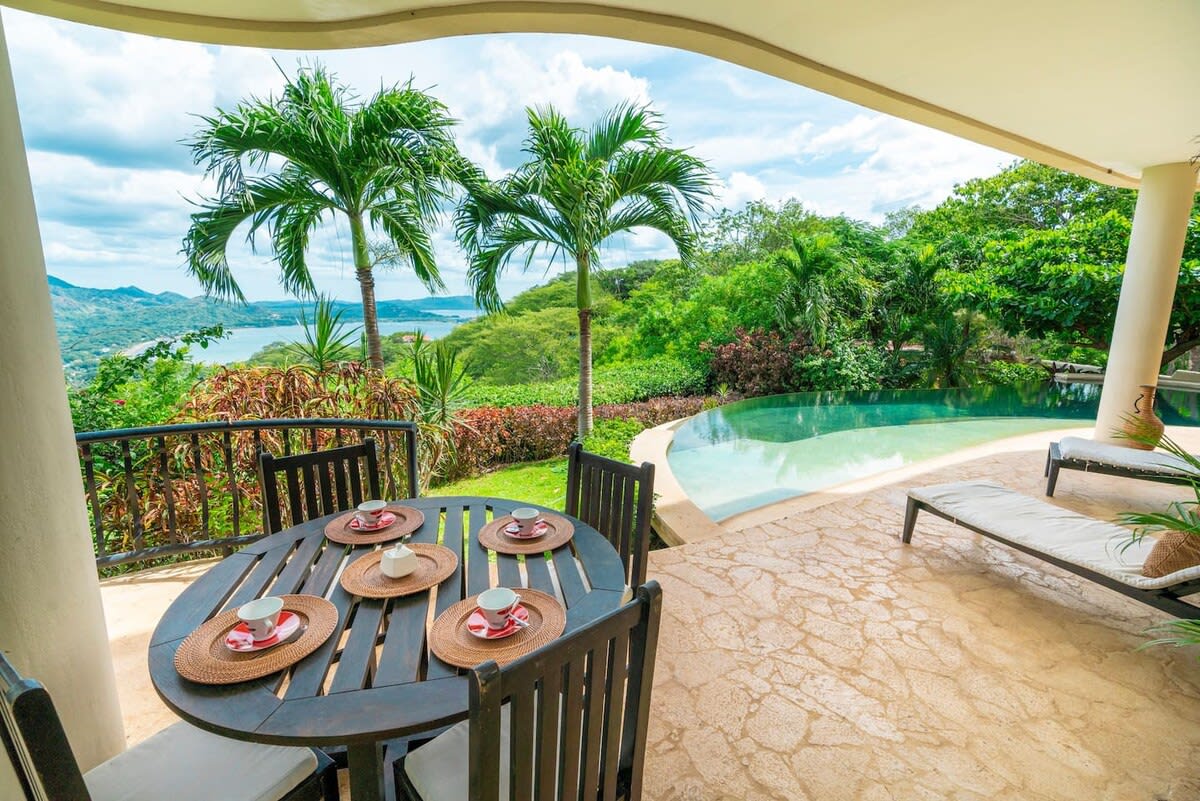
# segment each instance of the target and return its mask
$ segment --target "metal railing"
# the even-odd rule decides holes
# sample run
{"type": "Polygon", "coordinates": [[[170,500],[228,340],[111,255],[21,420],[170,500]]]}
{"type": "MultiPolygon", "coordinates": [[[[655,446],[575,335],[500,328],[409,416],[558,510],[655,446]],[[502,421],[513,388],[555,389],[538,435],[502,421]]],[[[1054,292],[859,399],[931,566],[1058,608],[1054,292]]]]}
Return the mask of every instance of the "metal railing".
{"type": "Polygon", "coordinates": [[[388,499],[419,494],[416,458],[417,427],[413,422],[356,419],[318,418],[194,423],[80,433],[76,437],[98,568],[108,567],[195,552],[225,552],[263,537],[261,488],[258,473],[258,454],[264,449],[282,455],[343,445],[373,436],[377,443],[381,488],[388,499]]]}

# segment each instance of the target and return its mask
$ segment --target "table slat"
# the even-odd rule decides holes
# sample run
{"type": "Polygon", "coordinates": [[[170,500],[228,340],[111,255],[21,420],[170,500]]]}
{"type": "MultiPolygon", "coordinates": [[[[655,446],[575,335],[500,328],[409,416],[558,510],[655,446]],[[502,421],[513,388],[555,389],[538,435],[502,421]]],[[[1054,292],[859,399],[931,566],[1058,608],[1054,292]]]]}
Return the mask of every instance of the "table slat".
{"type": "Polygon", "coordinates": [[[573,552],[570,547],[563,547],[553,551],[553,561],[565,603],[568,607],[580,601],[587,593],[573,552]]]}
{"type": "MultiPolygon", "coordinates": [[[[463,560],[463,521],[465,505],[460,503],[447,504],[442,544],[454,551],[459,557],[459,563],[453,575],[439,585],[435,605],[435,618],[464,597],[465,575],[463,560]]],[[[430,652],[426,678],[433,679],[457,675],[457,669],[443,662],[430,652]]]]}
{"type": "Polygon", "coordinates": [[[479,531],[487,522],[487,507],[480,502],[469,507],[469,523],[470,541],[467,553],[467,580],[465,597],[477,594],[489,588],[490,584],[488,557],[490,552],[480,544],[478,538],[479,531]]]}
{"type": "Polygon", "coordinates": [[[525,567],[530,587],[546,593],[552,596],[556,596],[556,592],[550,575],[550,571],[544,553],[525,555],[525,567]]]}

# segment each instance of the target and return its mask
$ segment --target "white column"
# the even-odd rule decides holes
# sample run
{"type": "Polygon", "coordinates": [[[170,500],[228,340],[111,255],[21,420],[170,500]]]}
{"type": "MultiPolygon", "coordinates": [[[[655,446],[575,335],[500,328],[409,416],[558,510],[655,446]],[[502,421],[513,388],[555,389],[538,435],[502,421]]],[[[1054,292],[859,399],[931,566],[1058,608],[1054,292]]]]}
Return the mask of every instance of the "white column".
{"type": "Polygon", "coordinates": [[[1143,171],[1134,216],[1127,258],[1094,437],[1098,441],[1129,444],[1112,436],[1121,427],[1124,415],[1133,413],[1140,385],[1156,385],[1172,307],[1185,238],[1196,187],[1196,168],[1188,162],[1152,166],[1143,171]]]}
{"type": "MultiPolygon", "coordinates": [[[[43,682],[53,697],[82,768],[86,770],[124,749],[124,732],[84,499],[34,202],[6,44],[0,26],[0,647],[18,670],[43,682]]],[[[0,756],[0,797],[18,797],[2,792],[14,779],[8,760],[0,756]]]]}

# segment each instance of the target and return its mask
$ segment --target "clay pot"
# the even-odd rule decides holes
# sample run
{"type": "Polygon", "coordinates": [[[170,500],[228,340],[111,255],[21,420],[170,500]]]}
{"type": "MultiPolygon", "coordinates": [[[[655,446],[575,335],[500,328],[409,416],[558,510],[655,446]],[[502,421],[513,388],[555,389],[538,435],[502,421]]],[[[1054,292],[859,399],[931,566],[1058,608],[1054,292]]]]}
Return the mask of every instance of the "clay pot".
{"type": "Polygon", "coordinates": [[[1133,406],[1133,414],[1126,416],[1123,430],[1126,434],[1135,435],[1145,440],[1151,440],[1150,444],[1127,439],[1126,443],[1130,448],[1149,451],[1153,450],[1162,436],[1165,428],[1163,421],[1157,416],[1154,410],[1154,403],[1156,387],[1152,385],[1140,385],[1140,393],[1133,406]]]}

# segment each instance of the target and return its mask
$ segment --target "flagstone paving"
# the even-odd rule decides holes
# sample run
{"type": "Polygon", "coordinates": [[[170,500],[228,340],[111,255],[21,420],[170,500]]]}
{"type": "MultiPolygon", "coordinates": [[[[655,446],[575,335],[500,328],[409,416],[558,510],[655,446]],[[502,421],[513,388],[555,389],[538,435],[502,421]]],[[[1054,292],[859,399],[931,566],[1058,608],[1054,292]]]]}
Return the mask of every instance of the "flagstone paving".
{"type": "MultiPolygon", "coordinates": [[[[651,554],[650,573],[665,589],[646,774],[646,798],[662,801],[717,801],[721,799],[1159,799],[1200,800],[1200,667],[1194,650],[1158,648],[1139,651],[1146,628],[1169,618],[1155,610],[925,514],[909,547],[898,542],[907,486],[963,479],[992,479],[1041,497],[1045,447],[973,460],[709,540],[651,554]]],[[[1180,488],[1063,471],[1056,502],[1104,519],[1132,506],[1152,508],[1187,495],[1180,488]]]]}
{"type": "MultiPolygon", "coordinates": [[[[1041,497],[1044,443],[1024,451],[1003,451],[926,471],[911,470],[893,484],[841,496],[816,508],[786,511],[779,518],[651,555],[650,575],[664,586],[664,605],[643,793],[647,801],[961,799],[1127,799],[1200,801],[1200,667],[1195,650],[1156,648],[1139,651],[1146,628],[1167,618],[1159,612],[925,514],[909,547],[898,542],[907,487],[942,481],[985,477],[1041,497]]],[[[171,721],[145,677],[146,640],[161,612],[197,570],[189,566],[105,582],[103,588],[130,743],[142,739],[171,721]]],[[[1064,471],[1055,502],[1106,519],[1127,508],[1154,508],[1187,495],[1180,488],[1064,471]]],[[[1186,433],[1183,442],[1200,450],[1200,439],[1186,433]]]]}

